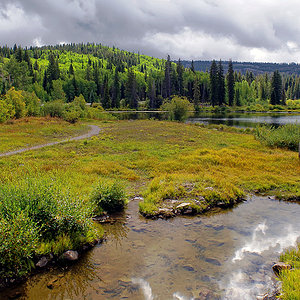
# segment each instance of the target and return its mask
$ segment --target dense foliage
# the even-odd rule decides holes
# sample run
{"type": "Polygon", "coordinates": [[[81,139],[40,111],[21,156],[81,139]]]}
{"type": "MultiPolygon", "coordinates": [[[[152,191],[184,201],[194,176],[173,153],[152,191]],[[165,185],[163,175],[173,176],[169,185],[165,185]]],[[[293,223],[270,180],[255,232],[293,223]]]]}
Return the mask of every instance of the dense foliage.
{"type": "MultiPolygon", "coordinates": [[[[0,83],[0,122],[13,118],[50,113],[42,108],[46,103],[57,101],[64,103],[73,103],[77,96],[89,103],[100,103],[104,109],[159,109],[164,100],[173,95],[187,98],[194,106],[196,110],[204,106],[246,106],[250,107],[259,106],[265,110],[269,109],[268,105],[285,105],[286,99],[300,99],[300,80],[298,76],[292,75],[281,75],[277,70],[271,75],[267,73],[255,76],[251,69],[244,74],[233,70],[238,65],[229,61],[229,67],[224,70],[223,63],[213,61],[207,68],[205,72],[196,71],[194,63],[185,68],[180,60],[174,64],[169,56],[164,60],[107,47],[100,44],[70,44],[53,46],[23,48],[15,46],[11,48],[5,47],[0,48],[0,75],[2,79],[0,83]]],[[[85,114],[72,105],[60,107],[55,103],[56,113],[70,122],[74,122],[85,114]]],[[[297,105],[292,106],[299,109],[297,105]]]]}

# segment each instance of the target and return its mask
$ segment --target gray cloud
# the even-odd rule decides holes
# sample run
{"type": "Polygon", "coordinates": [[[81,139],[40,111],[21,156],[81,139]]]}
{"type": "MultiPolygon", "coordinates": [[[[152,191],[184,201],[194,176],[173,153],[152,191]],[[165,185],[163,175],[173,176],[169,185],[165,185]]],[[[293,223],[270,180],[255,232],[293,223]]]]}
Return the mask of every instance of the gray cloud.
{"type": "Polygon", "coordinates": [[[126,0],[0,0],[0,44],[5,45],[21,44],[25,46],[36,44],[55,44],[63,42],[96,42],[108,45],[114,45],[122,49],[144,53],[152,56],[165,57],[168,52],[173,58],[192,59],[209,59],[216,58],[252,61],[271,61],[284,62],[299,61],[300,53],[300,20],[297,15],[300,10],[300,2],[296,0],[279,1],[281,0],[256,0],[251,1],[239,0],[126,0]]]}

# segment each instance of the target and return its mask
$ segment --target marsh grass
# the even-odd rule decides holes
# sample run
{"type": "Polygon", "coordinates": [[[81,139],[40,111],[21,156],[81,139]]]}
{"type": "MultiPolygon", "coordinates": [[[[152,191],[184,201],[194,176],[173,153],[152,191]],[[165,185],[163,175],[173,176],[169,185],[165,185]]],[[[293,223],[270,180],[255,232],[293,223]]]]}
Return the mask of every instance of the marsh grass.
{"type": "Polygon", "coordinates": [[[0,277],[21,276],[29,272],[34,265],[32,260],[35,255],[53,253],[59,256],[64,250],[75,249],[81,245],[90,241],[91,237],[96,238],[97,232],[90,218],[93,208],[90,202],[71,193],[65,186],[53,178],[43,177],[27,178],[17,182],[6,182],[0,186],[0,264],[1,268],[0,277]]]}
{"type": "Polygon", "coordinates": [[[295,151],[299,151],[300,135],[300,124],[286,124],[288,125],[281,126],[277,128],[268,126],[260,126],[256,128],[255,133],[255,137],[260,141],[268,146],[272,147],[285,148],[295,151]]]}
{"type": "Polygon", "coordinates": [[[285,271],[281,273],[282,287],[283,294],[280,299],[287,300],[293,300],[300,299],[300,251],[299,244],[297,248],[298,249],[292,249],[287,251],[283,254],[281,255],[280,260],[285,262],[291,264],[291,265],[293,269],[290,271],[285,271]]]}

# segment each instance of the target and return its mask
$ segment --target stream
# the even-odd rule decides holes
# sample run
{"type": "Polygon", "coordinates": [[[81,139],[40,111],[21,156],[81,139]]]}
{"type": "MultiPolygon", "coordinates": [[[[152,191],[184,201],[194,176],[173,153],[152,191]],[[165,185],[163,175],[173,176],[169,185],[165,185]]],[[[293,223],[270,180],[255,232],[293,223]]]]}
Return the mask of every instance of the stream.
{"type": "Polygon", "coordinates": [[[116,216],[114,224],[105,224],[104,228],[107,234],[107,240],[87,253],[75,264],[68,268],[58,268],[32,276],[24,284],[0,293],[0,299],[5,299],[10,295],[18,292],[22,295],[18,298],[35,300],[46,299],[130,299],[149,300],[160,299],[164,300],[214,299],[249,300],[265,293],[273,287],[274,277],[271,267],[273,263],[278,261],[279,253],[288,247],[295,246],[300,237],[299,219],[300,205],[296,203],[282,202],[264,197],[253,196],[245,202],[231,209],[194,217],[179,217],[167,220],[146,220],[138,214],[138,200],[130,201],[126,211],[116,216]],[[47,283],[56,278],[53,289],[47,288],[47,283]]]}

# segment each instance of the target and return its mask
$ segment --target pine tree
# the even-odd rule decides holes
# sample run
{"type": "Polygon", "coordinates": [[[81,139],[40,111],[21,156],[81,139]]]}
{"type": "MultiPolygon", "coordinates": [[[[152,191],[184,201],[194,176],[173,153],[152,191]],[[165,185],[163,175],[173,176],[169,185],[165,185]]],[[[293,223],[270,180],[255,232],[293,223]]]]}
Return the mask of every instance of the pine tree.
{"type": "Polygon", "coordinates": [[[193,96],[194,107],[196,111],[199,111],[199,106],[201,94],[200,93],[200,82],[198,77],[197,77],[194,84],[194,98],[193,96]]]}
{"type": "Polygon", "coordinates": [[[271,82],[271,99],[270,103],[273,105],[281,104],[282,96],[282,79],[280,74],[278,70],[277,70],[275,71],[274,71],[271,82]]]}
{"type": "Polygon", "coordinates": [[[70,75],[74,75],[74,69],[72,64],[71,62],[69,69],[69,73],[70,75]]]}
{"type": "Polygon", "coordinates": [[[178,94],[181,96],[183,96],[183,73],[184,71],[180,58],[179,59],[177,65],[178,82],[178,94]]]}
{"type": "Polygon", "coordinates": [[[104,109],[112,108],[111,107],[111,102],[110,98],[109,91],[108,76],[107,75],[104,77],[103,90],[103,94],[102,105],[104,109]]]}
{"type": "Polygon", "coordinates": [[[218,86],[219,88],[218,81],[218,67],[215,60],[213,60],[210,69],[210,101],[212,106],[214,106],[217,104],[218,98],[218,86]]]}
{"type": "Polygon", "coordinates": [[[167,60],[165,64],[165,72],[164,79],[163,90],[163,94],[164,98],[169,98],[171,95],[171,66],[170,57],[168,54],[167,59],[167,60]]]}
{"type": "Polygon", "coordinates": [[[224,104],[225,104],[225,84],[224,73],[222,63],[220,59],[218,66],[218,73],[217,71],[218,79],[218,105],[221,106],[224,104]]]}
{"type": "Polygon", "coordinates": [[[21,47],[20,46],[16,49],[15,56],[15,57],[18,62],[22,62],[23,60],[23,52],[21,47]]]}
{"type": "Polygon", "coordinates": [[[118,108],[120,105],[120,88],[119,75],[118,68],[115,68],[114,79],[112,93],[112,101],[111,106],[114,108],[118,108]]]}
{"type": "Polygon", "coordinates": [[[228,104],[229,106],[233,106],[234,102],[234,85],[235,83],[234,78],[234,74],[232,60],[229,60],[228,70],[227,79],[228,98],[228,104]]]}
{"type": "Polygon", "coordinates": [[[191,66],[190,70],[194,73],[195,73],[194,62],[192,59],[191,66]]]}
{"type": "Polygon", "coordinates": [[[128,71],[127,75],[126,88],[125,95],[126,93],[126,105],[130,106],[129,107],[129,108],[136,109],[138,108],[138,98],[137,94],[136,81],[135,74],[132,68],[131,67],[128,71]]]}

